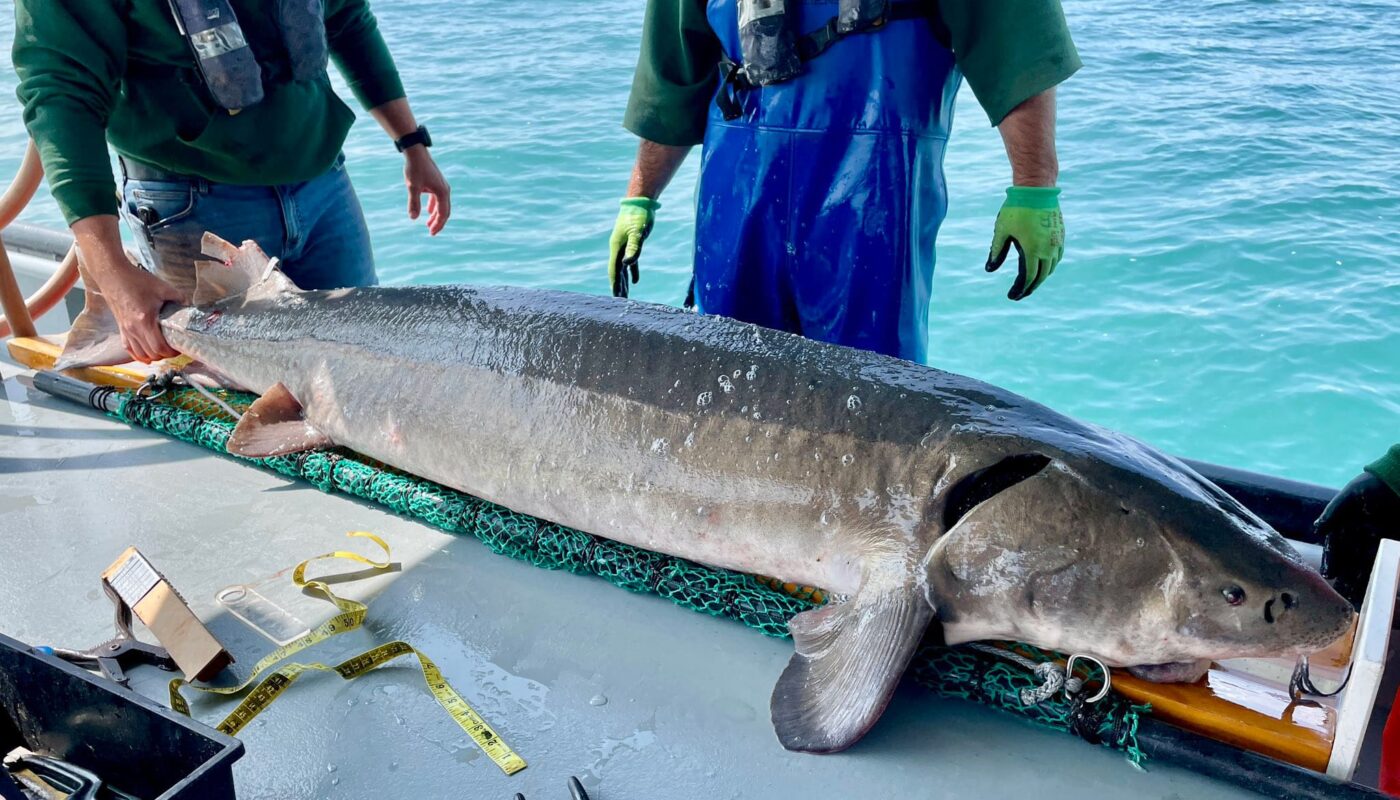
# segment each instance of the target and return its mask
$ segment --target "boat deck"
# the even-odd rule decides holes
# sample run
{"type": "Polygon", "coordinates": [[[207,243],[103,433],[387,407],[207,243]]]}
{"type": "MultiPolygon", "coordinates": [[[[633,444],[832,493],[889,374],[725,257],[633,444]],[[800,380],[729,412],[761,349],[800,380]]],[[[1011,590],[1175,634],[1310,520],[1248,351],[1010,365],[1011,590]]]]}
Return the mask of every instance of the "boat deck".
{"type": "MultiPolygon", "coordinates": [[[[790,642],[770,639],[734,623],[685,611],[658,597],[630,594],[593,577],[546,571],[492,553],[477,541],[449,535],[343,496],[333,496],[149,431],[137,430],[32,389],[27,371],[0,360],[0,530],[7,554],[0,561],[0,631],[29,643],[83,648],[111,636],[111,607],[99,589],[98,574],[128,545],[137,545],[247,665],[272,646],[222,609],[214,595],[231,584],[262,582],[310,555],[359,545],[343,537],[347,530],[373,530],[391,543],[400,571],[336,586],[345,596],[371,601],[367,627],[324,643],[293,660],[333,663],[373,644],[402,638],[424,649],[456,687],[531,765],[508,778],[487,759],[435,703],[408,658],[350,683],[325,674],[309,674],[240,735],[248,751],[234,769],[240,798],[398,796],[563,799],[569,775],[578,776],[593,798],[942,797],[1229,798],[1253,795],[1161,763],[1136,771],[1122,755],[969,702],[939,699],[912,685],[903,687],[876,728],[848,753],[825,757],[787,753],[777,744],[768,717],[768,694],[792,651],[790,642]]],[[[137,667],[131,686],[163,703],[168,673],[137,667]]],[[[215,724],[233,703],[191,697],[196,717],[215,724]]]]}

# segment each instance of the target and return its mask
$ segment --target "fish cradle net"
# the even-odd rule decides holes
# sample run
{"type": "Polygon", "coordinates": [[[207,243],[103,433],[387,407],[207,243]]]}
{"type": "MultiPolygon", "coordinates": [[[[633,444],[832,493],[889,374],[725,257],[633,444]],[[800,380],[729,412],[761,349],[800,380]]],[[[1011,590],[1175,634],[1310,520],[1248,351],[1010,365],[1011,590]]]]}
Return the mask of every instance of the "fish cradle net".
{"type": "MultiPolygon", "coordinates": [[[[789,618],[827,602],[822,590],[710,567],[619,543],[532,517],[402,472],[341,448],[259,459],[242,459],[290,477],[300,478],[325,491],[355,496],[452,533],[472,535],[495,552],[545,568],[593,574],[627,590],[658,594],[685,608],[735,620],[770,637],[787,638],[789,618]]],[[[1092,705],[1082,700],[1092,687],[1069,700],[1062,693],[1036,704],[1023,704],[1021,692],[1037,690],[1042,682],[1026,668],[983,651],[925,641],[913,658],[908,676],[937,695],[971,700],[1015,713],[1031,723],[1075,734],[1085,740],[1124,752],[1135,766],[1146,759],[1137,742],[1138,721],[1150,709],[1112,693],[1092,705]]],[[[133,392],[112,390],[117,400],[112,415],[123,420],[223,454],[235,420],[216,404],[190,389],[173,389],[148,400],[133,392]]],[[[1022,644],[1006,644],[1007,648],[1036,662],[1064,661],[1064,657],[1022,644]]],[[[213,393],[241,413],[256,399],[256,395],[221,390],[213,393]]],[[[1077,675],[1096,686],[1103,676],[1088,670],[1077,675]]]]}

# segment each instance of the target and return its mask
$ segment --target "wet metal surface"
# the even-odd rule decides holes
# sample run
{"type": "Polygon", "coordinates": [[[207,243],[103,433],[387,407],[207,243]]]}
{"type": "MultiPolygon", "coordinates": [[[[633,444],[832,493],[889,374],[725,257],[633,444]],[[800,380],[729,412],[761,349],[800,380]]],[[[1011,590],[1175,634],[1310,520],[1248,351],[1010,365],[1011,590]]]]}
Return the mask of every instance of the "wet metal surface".
{"type": "MultiPolygon", "coordinates": [[[[241,734],[249,750],[234,770],[242,798],[418,796],[547,800],[567,798],[566,778],[576,774],[594,799],[651,798],[1038,796],[1092,798],[1252,797],[1161,764],[1140,773],[1115,753],[966,702],[939,700],[916,688],[903,687],[873,732],[846,754],[823,757],[783,752],[767,718],[769,692],[791,653],[790,642],[771,640],[735,624],[684,611],[659,598],[630,594],[595,578],[545,571],[492,554],[477,541],[455,537],[149,432],[135,430],[31,390],[26,373],[0,362],[0,631],[30,643],[86,646],[110,636],[110,611],[96,577],[126,546],[136,544],[247,664],[273,645],[218,605],[216,592],[233,584],[259,584],[308,556],[354,544],[342,536],[349,529],[373,530],[391,543],[400,571],[336,587],[348,597],[372,600],[366,628],[319,646],[298,660],[332,663],[375,642],[405,638],[433,658],[451,682],[531,765],[515,777],[504,777],[434,703],[409,659],[348,683],[330,675],[310,674],[241,734]]],[[[143,668],[132,674],[135,690],[163,700],[167,674],[143,668]]],[[[192,698],[195,714],[208,723],[219,720],[231,704],[192,698]]],[[[309,599],[293,611],[304,622],[317,606],[309,599]]]]}

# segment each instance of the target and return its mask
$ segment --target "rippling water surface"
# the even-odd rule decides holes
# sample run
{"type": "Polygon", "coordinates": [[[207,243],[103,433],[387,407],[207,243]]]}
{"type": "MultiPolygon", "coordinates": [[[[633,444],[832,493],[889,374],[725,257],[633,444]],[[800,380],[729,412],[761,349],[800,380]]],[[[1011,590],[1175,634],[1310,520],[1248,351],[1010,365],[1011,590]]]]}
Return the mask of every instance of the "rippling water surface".
{"type": "MultiPolygon", "coordinates": [[[[1020,304],[1004,299],[1010,276],[982,271],[992,223],[1009,175],[998,138],[965,89],[947,162],[952,208],[939,240],[931,363],[1007,386],[1070,414],[1133,433],[1174,453],[1336,485],[1400,438],[1400,49],[1394,47],[1392,2],[1065,0],[1085,66],[1061,91],[1060,147],[1068,241],[1066,261],[1039,294],[1020,304]]],[[[605,248],[636,142],[619,126],[638,42],[641,0],[545,1],[517,4],[469,0],[380,0],[375,7],[419,115],[433,130],[436,154],[454,186],[454,218],[444,234],[432,240],[405,217],[397,154],[365,114],[346,145],[352,172],[368,214],[382,276],[389,283],[481,282],[605,292],[605,248]]],[[[695,157],[668,192],[643,263],[642,299],[679,303],[688,277],[695,157]]],[[[16,167],[24,136],[14,103],[0,118],[0,174],[16,167]]],[[[25,219],[56,225],[55,207],[41,198],[25,219]]],[[[13,34],[12,2],[0,2],[4,40],[13,34]]],[[[14,73],[4,72],[0,97],[13,98],[14,73]]]]}

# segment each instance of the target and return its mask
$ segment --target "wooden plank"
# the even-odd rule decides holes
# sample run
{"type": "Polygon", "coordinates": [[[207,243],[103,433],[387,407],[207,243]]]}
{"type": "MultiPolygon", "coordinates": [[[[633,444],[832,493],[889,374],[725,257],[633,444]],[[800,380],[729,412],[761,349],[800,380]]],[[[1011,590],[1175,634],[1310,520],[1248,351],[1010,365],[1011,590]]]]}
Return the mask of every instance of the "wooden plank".
{"type": "MultiPolygon", "coordinates": [[[[1113,686],[1132,701],[1152,704],[1152,715],[1216,740],[1320,772],[1326,771],[1337,729],[1338,698],[1311,698],[1295,703],[1289,696],[1287,684],[1294,662],[1277,659],[1243,659],[1213,665],[1205,677],[1194,684],[1162,684],[1139,680],[1125,671],[1114,671],[1113,686]]],[[[1323,688],[1339,684],[1350,659],[1355,628],[1352,632],[1310,659],[1313,679],[1323,688]]]]}
{"type": "MultiPolygon", "coordinates": [[[[7,342],[9,354],[18,363],[35,370],[52,368],[62,349],[63,337],[34,337],[15,337],[7,342]]],[[[149,367],[134,363],[120,366],[84,368],[69,370],[65,373],[75,378],[97,384],[129,388],[136,388],[152,373],[149,367]]]]}
{"type": "Polygon", "coordinates": [[[1204,679],[1193,684],[1159,684],[1143,681],[1125,673],[1114,672],[1113,687],[1135,702],[1152,703],[1152,716],[1229,744],[1320,772],[1326,770],[1336,726],[1336,707],[1331,699],[1294,704],[1288,696],[1287,687],[1266,683],[1248,674],[1214,666],[1204,679]]]}

